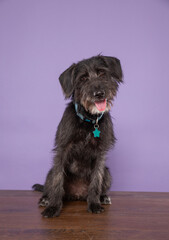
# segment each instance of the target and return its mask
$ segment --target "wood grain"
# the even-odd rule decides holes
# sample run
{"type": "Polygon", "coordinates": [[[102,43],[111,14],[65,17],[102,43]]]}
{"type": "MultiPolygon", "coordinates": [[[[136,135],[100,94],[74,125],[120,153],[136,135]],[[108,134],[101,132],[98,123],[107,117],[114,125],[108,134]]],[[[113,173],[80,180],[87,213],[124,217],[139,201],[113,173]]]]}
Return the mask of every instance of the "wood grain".
{"type": "Polygon", "coordinates": [[[41,215],[42,208],[39,208],[37,204],[39,198],[41,194],[37,192],[27,191],[0,191],[0,240],[23,240],[27,239],[36,240],[51,240],[55,239],[64,240],[101,240],[99,239],[111,240],[169,240],[169,193],[149,193],[127,192],[111,192],[112,205],[105,206],[105,212],[101,214],[91,214],[86,211],[87,207],[86,202],[66,202],[61,213],[60,217],[50,219],[42,218],[41,215]]]}

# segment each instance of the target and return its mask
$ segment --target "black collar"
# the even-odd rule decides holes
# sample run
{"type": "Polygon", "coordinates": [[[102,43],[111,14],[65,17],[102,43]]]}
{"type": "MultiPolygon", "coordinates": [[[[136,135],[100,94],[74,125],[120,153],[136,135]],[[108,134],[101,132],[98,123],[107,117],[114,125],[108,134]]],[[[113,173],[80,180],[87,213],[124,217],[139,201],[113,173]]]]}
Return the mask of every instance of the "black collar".
{"type": "Polygon", "coordinates": [[[78,105],[80,104],[75,103],[75,109],[77,116],[79,116],[81,120],[88,122],[93,124],[98,123],[99,120],[103,117],[104,113],[103,113],[96,115],[92,115],[89,113],[87,113],[83,107],[84,106],[78,105]]]}

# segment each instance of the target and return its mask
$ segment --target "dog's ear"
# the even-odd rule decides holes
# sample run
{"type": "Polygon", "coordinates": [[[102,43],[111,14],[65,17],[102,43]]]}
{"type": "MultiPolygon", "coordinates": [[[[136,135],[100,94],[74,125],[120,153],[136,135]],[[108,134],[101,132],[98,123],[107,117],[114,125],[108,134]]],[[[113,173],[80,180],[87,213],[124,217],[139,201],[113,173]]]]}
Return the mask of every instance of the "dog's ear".
{"type": "Polygon", "coordinates": [[[114,57],[104,56],[103,57],[104,59],[107,64],[111,74],[113,78],[115,78],[118,83],[122,83],[123,81],[123,74],[121,66],[120,60],[114,57]]]}
{"type": "Polygon", "coordinates": [[[70,98],[73,93],[74,87],[73,81],[74,79],[74,69],[76,65],[77,64],[72,64],[71,66],[60,75],[59,80],[61,85],[66,98],[70,98]]]}

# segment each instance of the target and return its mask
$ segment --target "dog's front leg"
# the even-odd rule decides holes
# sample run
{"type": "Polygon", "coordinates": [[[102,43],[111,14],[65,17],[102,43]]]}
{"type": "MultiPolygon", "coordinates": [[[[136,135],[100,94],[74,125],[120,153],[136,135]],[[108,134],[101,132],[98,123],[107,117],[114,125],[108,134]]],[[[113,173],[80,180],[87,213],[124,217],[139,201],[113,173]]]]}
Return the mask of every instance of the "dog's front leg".
{"type": "Polygon", "coordinates": [[[91,176],[91,179],[88,192],[88,196],[87,200],[88,204],[88,211],[94,213],[100,213],[104,211],[104,209],[101,205],[100,201],[100,197],[102,189],[103,176],[104,172],[104,163],[103,159],[98,159],[96,162],[96,163],[91,176]]]}
{"type": "Polygon", "coordinates": [[[47,182],[46,186],[48,194],[49,205],[47,207],[42,213],[43,216],[51,218],[49,217],[59,216],[62,208],[62,201],[64,193],[64,187],[63,189],[64,179],[64,169],[62,165],[60,164],[56,164],[52,169],[52,174],[47,182]]]}

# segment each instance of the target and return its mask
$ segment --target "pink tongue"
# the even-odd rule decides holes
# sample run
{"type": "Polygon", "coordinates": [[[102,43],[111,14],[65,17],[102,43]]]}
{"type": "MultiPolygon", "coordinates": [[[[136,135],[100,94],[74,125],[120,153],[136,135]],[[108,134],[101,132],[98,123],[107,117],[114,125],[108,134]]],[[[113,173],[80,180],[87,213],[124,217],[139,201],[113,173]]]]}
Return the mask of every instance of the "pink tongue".
{"type": "Polygon", "coordinates": [[[104,111],[106,108],[106,99],[102,101],[96,101],[95,104],[97,108],[100,112],[104,111]]]}

